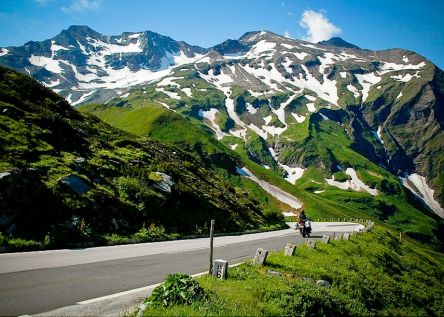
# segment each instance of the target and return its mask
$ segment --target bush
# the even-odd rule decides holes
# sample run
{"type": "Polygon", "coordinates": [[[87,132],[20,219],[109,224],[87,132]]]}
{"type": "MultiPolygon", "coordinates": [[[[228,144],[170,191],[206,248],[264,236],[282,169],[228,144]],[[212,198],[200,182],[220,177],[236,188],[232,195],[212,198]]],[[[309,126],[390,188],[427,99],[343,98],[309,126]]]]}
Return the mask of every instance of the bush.
{"type": "Polygon", "coordinates": [[[178,273],[167,275],[164,283],[153,290],[152,295],[148,298],[146,303],[149,305],[160,305],[164,307],[168,307],[174,305],[189,305],[196,301],[207,299],[208,296],[204,289],[199,284],[196,280],[192,279],[189,275],[178,273]]]}
{"type": "Polygon", "coordinates": [[[32,240],[27,240],[20,238],[12,238],[8,240],[8,245],[14,249],[15,250],[28,251],[33,250],[37,250],[42,248],[42,244],[36,241],[32,240]]]}
{"type": "Polygon", "coordinates": [[[1,231],[0,233],[0,245],[6,245],[7,241],[7,238],[4,236],[3,235],[1,231]]]}
{"type": "Polygon", "coordinates": [[[163,226],[156,226],[155,224],[151,224],[149,228],[147,229],[144,224],[143,227],[136,233],[133,236],[134,239],[139,239],[145,241],[156,241],[160,240],[165,239],[168,237],[163,226]]]}

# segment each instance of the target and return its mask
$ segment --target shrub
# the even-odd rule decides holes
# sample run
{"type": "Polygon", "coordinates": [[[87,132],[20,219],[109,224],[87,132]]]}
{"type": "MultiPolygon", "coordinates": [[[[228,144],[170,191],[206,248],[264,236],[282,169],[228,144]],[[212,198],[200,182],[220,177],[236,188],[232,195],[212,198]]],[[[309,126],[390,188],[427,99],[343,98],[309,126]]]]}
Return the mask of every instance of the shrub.
{"type": "Polygon", "coordinates": [[[7,238],[4,236],[3,235],[1,231],[0,233],[0,245],[6,245],[7,241],[7,238]]]}
{"type": "Polygon", "coordinates": [[[196,280],[192,279],[189,275],[178,273],[167,275],[164,283],[154,289],[151,296],[147,300],[147,304],[152,305],[160,305],[164,307],[168,307],[174,305],[189,305],[196,301],[207,299],[208,296],[204,289],[199,284],[196,280]]]}
{"type": "Polygon", "coordinates": [[[133,238],[138,239],[145,241],[152,241],[161,240],[167,238],[167,235],[163,226],[156,226],[155,224],[151,224],[149,228],[147,229],[144,224],[143,226],[138,232],[133,235],[133,238]]]}
{"type": "Polygon", "coordinates": [[[12,247],[16,250],[20,250],[24,251],[41,249],[42,245],[38,242],[33,240],[27,240],[20,238],[12,238],[8,240],[8,245],[12,247]]]}

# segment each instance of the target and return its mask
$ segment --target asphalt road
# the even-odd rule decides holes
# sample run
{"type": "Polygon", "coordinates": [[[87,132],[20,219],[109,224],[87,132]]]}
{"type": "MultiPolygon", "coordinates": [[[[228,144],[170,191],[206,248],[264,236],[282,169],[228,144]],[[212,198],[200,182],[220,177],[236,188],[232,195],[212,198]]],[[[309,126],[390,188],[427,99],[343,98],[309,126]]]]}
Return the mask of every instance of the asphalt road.
{"type": "MultiPolygon", "coordinates": [[[[41,313],[87,300],[142,287],[161,282],[167,274],[177,272],[195,274],[208,270],[209,260],[208,239],[197,239],[125,246],[88,249],[90,257],[81,256],[86,253],[70,250],[50,251],[0,255],[0,316],[34,314],[41,313]],[[128,257],[120,258],[122,255],[114,255],[113,259],[100,261],[100,258],[94,258],[93,254],[99,254],[103,259],[112,258],[106,255],[111,251],[117,253],[127,249],[139,250],[128,257]],[[51,259],[51,256],[70,259],[59,262],[50,260],[45,263],[45,259],[51,259]],[[157,249],[151,252],[144,249],[157,249]],[[138,253],[147,255],[136,256],[138,253]],[[65,265],[71,262],[75,265],[65,265]],[[181,249],[175,248],[179,244],[181,249]],[[89,263],[91,257],[94,262],[89,263]]],[[[257,248],[261,247],[270,250],[283,249],[287,242],[302,243],[303,237],[293,230],[283,230],[275,233],[215,238],[214,259],[226,259],[231,264],[253,257],[257,248]]],[[[321,238],[323,234],[331,234],[332,229],[325,231],[314,231],[312,238],[317,239],[321,238]]],[[[351,231],[355,229],[344,224],[342,228],[335,228],[336,231],[351,231]]]]}

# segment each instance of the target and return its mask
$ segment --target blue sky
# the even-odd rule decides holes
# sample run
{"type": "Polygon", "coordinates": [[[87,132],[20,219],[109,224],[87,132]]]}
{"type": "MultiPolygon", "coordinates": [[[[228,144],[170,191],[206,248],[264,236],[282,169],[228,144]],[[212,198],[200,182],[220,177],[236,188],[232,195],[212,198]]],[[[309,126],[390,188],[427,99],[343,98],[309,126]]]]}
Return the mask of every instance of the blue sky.
{"type": "Polygon", "coordinates": [[[22,45],[29,40],[44,40],[54,36],[73,24],[86,25],[103,34],[114,35],[127,31],[138,31],[151,30],[191,44],[207,47],[217,44],[228,38],[238,38],[245,32],[255,30],[269,30],[279,34],[286,34],[295,38],[313,40],[335,35],[363,48],[375,49],[398,48],[406,48],[422,54],[444,70],[444,25],[441,21],[444,8],[444,0],[383,0],[354,1],[338,0],[318,1],[310,0],[177,0],[0,0],[0,47],[22,45]]]}

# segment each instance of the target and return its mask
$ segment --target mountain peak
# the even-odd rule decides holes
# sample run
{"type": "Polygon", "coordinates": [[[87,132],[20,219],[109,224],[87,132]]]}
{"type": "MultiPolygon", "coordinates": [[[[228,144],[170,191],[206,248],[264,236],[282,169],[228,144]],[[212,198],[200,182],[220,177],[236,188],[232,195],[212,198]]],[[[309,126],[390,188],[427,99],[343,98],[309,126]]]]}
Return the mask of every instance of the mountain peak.
{"type": "Polygon", "coordinates": [[[89,27],[85,25],[71,25],[67,30],[63,30],[62,33],[66,32],[70,34],[85,35],[100,35],[98,36],[102,35],[89,27]]]}
{"type": "Polygon", "coordinates": [[[282,37],[270,31],[266,30],[261,30],[263,31],[252,31],[244,33],[239,39],[239,42],[243,44],[250,42],[255,42],[262,39],[266,38],[275,37],[282,37]]]}
{"type": "Polygon", "coordinates": [[[330,39],[325,41],[321,41],[316,44],[325,45],[340,47],[346,48],[361,49],[361,48],[357,46],[346,41],[339,37],[333,37],[330,39]]]}

